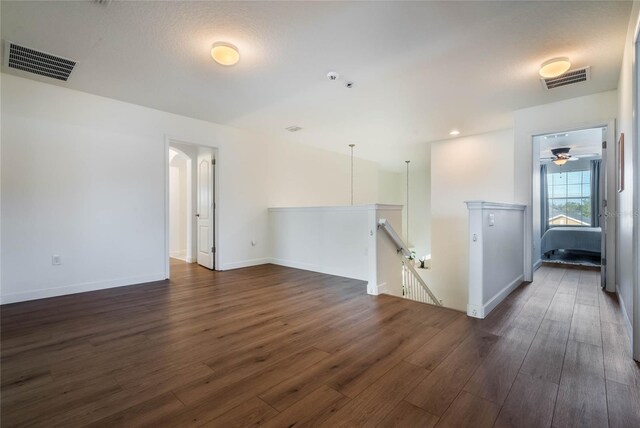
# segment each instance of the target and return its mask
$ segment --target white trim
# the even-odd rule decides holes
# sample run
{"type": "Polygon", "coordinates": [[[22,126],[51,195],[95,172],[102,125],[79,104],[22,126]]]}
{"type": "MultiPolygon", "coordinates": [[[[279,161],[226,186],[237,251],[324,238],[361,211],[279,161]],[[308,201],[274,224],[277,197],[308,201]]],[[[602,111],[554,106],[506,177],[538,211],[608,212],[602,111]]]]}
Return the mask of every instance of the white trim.
{"type": "Polygon", "coordinates": [[[170,279],[170,221],[169,215],[170,205],[170,185],[169,180],[170,162],[169,153],[170,143],[171,139],[165,136],[164,153],[165,164],[164,169],[165,187],[164,210],[165,235],[164,238],[165,269],[164,279],[170,279]]]}
{"type": "Polygon", "coordinates": [[[256,259],[251,259],[239,261],[237,262],[225,263],[220,270],[230,270],[248,267],[260,265],[267,264],[271,263],[271,259],[267,258],[258,258],[256,259]]]}
{"type": "Polygon", "coordinates": [[[630,333],[632,345],[632,356],[636,361],[640,361],[640,217],[640,153],[638,152],[640,149],[640,119],[639,115],[640,101],[640,84],[639,80],[640,72],[638,65],[640,53],[640,15],[637,19],[633,42],[632,57],[632,135],[631,143],[633,155],[632,162],[633,169],[632,176],[636,176],[636,182],[632,184],[634,187],[633,202],[632,206],[635,213],[633,223],[633,228],[635,235],[632,240],[632,260],[636,261],[635,266],[632,271],[632,284],[633,288],[632,293],[632,321],[630,333]]]}
{"type": "Polygon", "coordinates": [[[495,296],[482,306],[480,307],[476,305],[468,305],[468,314],[471,314],[473,309],[477,311],[478,315],[469,315],[478,318],[484,318],[486,313],[487,315],[510,294],[514,290],[521,285],[524,281],[524,276],[520,275],[495,295],[495,296]]]}
{"type": "Polygon", "coordinates": [[[394,210],[401,211],[404,207],[401,205],[379,204],[369,204],[365,205],[343,206],[321,206],[299,207],[271,207],[267,210],[271,212],[294,211],[363,211],[386,210],[394,210]]]}
{"type": "Polygon", "coordinates": [[[340,270],[328,269],[324,266],[315,264],[280,259],[274,258],[270,258],[272,259],[268,259],[270,263],[282,266],[310,271],[353,279],[365,281],[368,281],[369,278],[355,277],[344,272],[340,270]]]}
{"type": "Polygon", "coordinates": [[[533,270],[534,272],[540,268],[542,264],[542,259],[538,259],[534,264],[533,266],[533,270]]]}
{"type": "Polygon", "coordinates": [[[66,295],[94,291],[124,286],[137,285],[145,283],[165,280],[165,272],[158,273],[103,281],[90,282],[58,287],[41,289],[25,292],[14,293],[6,295],[0,296],[0,304],[7,304],[66,295]]]}
{"type": "Polygon", "coordinates": [[[623,317],[625,322],[625,326],[627,329],[628,334],[632,337],[632,332],[633,330],[631,321],[628,313],[627,313],[625,304],[622,296],[620,292],[619,291],[618,287],[616,287],[616,293],[617,299],[622,311],[623,317]]]}
{"type": "Polygon", "coordinates": [[[385,282],[382,283],[377,285],[377,290],[374,291],[376,292],[371,292],[367,294],[373,295],[377,295],[382,294],[392,295],[387,291],[387,283],[385,282]]]}
{"type": "Polygon", "coordinates": [[[500,210],[512,210],[523,211],[526,209],[526,205],[509,203],[493,202],[486,201],[480,200],[472,200],[468,201],[465,201],[469,210],[479,210],[483,209],[500,210]]]}
{"type": "Polygon", "coordinates": [[[181,250],[175,251],[170,251],[170,256],[173,258],[187,259],[187,250],[185,249],[181,250]]]}

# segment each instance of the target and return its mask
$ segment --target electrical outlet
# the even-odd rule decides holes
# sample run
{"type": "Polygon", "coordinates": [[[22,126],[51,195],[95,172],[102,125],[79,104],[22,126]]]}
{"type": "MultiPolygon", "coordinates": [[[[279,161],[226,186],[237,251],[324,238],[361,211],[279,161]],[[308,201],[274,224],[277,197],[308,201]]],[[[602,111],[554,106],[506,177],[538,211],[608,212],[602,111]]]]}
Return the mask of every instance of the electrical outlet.
{"type": "Polygon", "coordinates": [[[53,255],[51,259],[52,265],[57,266],[57,265],[61,265],[61,257],[58,255],[53,255]]]}

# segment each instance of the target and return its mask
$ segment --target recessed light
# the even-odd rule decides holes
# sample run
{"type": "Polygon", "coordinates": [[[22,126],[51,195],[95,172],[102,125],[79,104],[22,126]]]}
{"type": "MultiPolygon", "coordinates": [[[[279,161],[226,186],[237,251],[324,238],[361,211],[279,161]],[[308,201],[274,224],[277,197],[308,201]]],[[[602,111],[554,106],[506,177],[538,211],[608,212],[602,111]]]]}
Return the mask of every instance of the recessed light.
{"type": "Polygon", "coordinates": [[[564,57],[557,58],[551,59],[543,63],[540,68],[539,73],[540,76],[547,79],[550,78],[554,78],[562,75],[567,72],[571,68],[571,64],[568,58],[564,57]]]}
{"type": "Polygon", "coordinates": [[[458,130],[453,130],[449,132],[449,135],[454,136],[456,136],[460,134],[460,131],[458,130]]]}
{"type": "Polygon", "coordinates": [[[225,66],[230,66],[234,65],[239,62],[240,57],[239,52],[237,47],[229,43],[225,42],[217,42],[212,45],[211,54],[212,58],[218,63],[225,66]]]}

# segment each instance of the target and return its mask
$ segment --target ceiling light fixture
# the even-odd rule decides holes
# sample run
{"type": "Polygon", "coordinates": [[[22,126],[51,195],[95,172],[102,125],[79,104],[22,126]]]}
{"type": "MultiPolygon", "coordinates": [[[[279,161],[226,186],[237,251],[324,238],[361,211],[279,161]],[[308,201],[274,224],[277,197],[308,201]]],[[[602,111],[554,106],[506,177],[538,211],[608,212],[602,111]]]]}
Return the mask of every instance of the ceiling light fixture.
{"type": "Polygon", "coordinates": [[[460,134],[460,131],[458,130],[453,130],[449,132],[449,135],[454,136],[456,136],[460,134]]]}
{"type": "Polygon", "coordinates": [[[561,166],[567,163],[568,159],[560,158],[558,159],[553,160],[553,163],[559,166],[561,166]]]}
{"type": "Polygon", "coordinates": [[[571,67],[571,63],[568,58],[564,57],[560,57],[558,58],[550,59],[542,64],[539,71],[539,75],[543,78],[554,78],[562,75],[568,71],[571,67]]]}
{"type": "Polygon", "coordinates": [[[225,42],[217,42],[212,45],[211,54],[212,58],[218,63],[225,66],[231,66],[237,64],[240,58],[240,55],[237,47],[229,43],[225,42]]]}

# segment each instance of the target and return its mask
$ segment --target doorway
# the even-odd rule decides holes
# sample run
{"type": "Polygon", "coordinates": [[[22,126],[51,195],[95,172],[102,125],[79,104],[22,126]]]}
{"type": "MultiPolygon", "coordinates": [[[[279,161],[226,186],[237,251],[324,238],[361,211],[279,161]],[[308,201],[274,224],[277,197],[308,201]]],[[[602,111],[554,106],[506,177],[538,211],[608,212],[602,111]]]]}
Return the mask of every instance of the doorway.
{"type": "Polygon", "coordinates": [[[537,264],[557,264],[582,266],[601,270],[602,286],[605,286],[607,263],[607,171],[606,150],[607,126],[538,135],[533,138],[534,149],[533,182],[533,220],[534,228],[533,243],[537,264]]]}
{"type": "Polygon", "coordinates": [[[188,263],[193,263],[192,244],[192,223],[191,219],[192,213],[192,159],[182,151],[174,147],[170,147],[169,152],[169,240],[170,246],[169,257],[184,261],[188,263]]]}
{"type": "Polygon", "coordinates": [[[217,183],[216,166],[217,148],[198,145],[172,139],[167,139],[166,149],[167,157],[166,226],[166,274],[169,279],[171,266],[175,266],[181,263],[196,263],[208,269],[215,270],[217,265],[217,254],[216,235],[217,223],[216,200],[217,194],[216,189],[217,183]]]}

